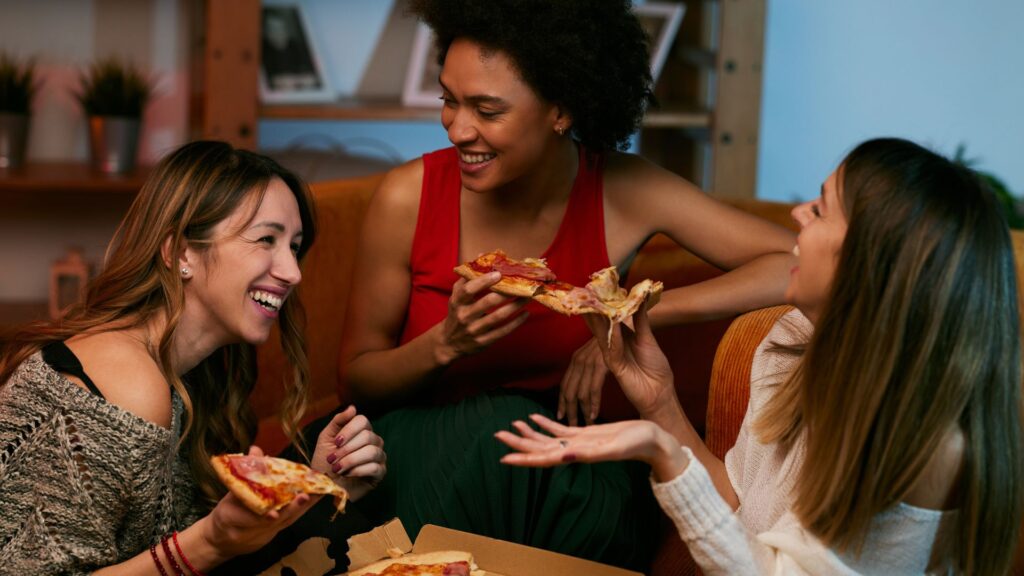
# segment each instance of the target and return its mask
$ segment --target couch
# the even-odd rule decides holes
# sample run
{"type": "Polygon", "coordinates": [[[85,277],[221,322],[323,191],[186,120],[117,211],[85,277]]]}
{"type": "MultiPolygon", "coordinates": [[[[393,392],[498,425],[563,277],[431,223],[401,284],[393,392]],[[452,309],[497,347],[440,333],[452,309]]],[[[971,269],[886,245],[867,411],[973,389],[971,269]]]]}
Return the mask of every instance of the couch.
{"type": "MultiPolygon", "coordinates": [[[[319,417],[348,402],[348,391],[338,375],[340,343],[361,221],[370,198],[383,175],[378,175],[313,184],[319,223],[318,236],[303,265],[303,281],[298,290],[308,316],[307,339],[312,379],[311,402],[306,421],[319,417]]],[[[672,365],[678,397],[698,432],[704,434],[711,450],[721,458],[734,441],[746,408],[750,364],[754,350],[785,306],[751,312],[735,320],[731,318],[658,330],[656,336],[672,365]]],[[[655,236],[642,248],[630,269],[626,282],[650,278],[662,280],[667,288],[694,283],[722,273],[662,235],[655,236]]],[[[259,381],[250,399],[260,423],[256,442],[269,452],[275,452],[287,443],[274,416],[283,395],[281,387],[285,364],[276,333],[258,351],[259,381]]],[[[649,573],[658,576],[697,573],[692,560],[668,519],[663,515],[658,548],[649,573]]],[[[613,380],[608,379],[602,397],[601,417],[610,420],[625,419],[637,416],[613,380]]],[[[791,205],[753,200],[726,200],[742,209],[795,229],[790,215],[791,205]]],[[[1024,234],[1013,234],[1017,255],[1024,254],[1024,234]]],[[[1024,262],[1018,256],[1018,275],[1024,268],[1024,262]]]]}

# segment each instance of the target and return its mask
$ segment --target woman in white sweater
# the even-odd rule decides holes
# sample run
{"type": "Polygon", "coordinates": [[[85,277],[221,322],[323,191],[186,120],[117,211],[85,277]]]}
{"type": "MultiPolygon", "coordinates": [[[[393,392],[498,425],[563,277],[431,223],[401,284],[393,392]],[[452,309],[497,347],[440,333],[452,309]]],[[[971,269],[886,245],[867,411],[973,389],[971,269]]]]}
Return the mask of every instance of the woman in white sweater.
{"type": "MultiPolygon", "coordinates": [[[[787,298],[797,309],[783,317],[756,351],[752,373],[750,402],[736,445],[721,462],[710,453],[680,410],[669,365],[653,337],[645,311],[635,315],[635,333],[615,328],[604,358],[644,420],[574,428],[538,416],[533,418],[550,436],[516,421],[516,434],[500,431],[497,437],[515,450],[502,460],[511,465],[549,466],[567,462],[633,459],[650,463],[655,493],[705,574],[801,573],[816,574],[1006,573],[1010,568],[1024,508],[1018,304],[1012,245],[994,195],[974,173],[914,144],[899,139],[877,139],[858,145],[824,183],[820,197],[793,209],[801,228],[787,298]]],[[[606,334],[607,322],[595,317],[587,319],[595,334],[606,334]]]]}

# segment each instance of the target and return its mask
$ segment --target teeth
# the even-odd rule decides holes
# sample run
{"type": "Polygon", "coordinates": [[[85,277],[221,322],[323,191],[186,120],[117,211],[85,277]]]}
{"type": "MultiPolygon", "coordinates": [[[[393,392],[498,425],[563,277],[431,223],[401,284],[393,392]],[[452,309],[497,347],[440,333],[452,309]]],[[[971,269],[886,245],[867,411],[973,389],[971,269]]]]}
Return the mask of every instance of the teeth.
{"type": "Polygon", "coordinates": [[[471,164],[481,163],[494,158],[496,154],[470,154],[460,153],[460,157],[463,162],[471,164]]]}
{"type": "Polygon", "coordinates": [[[276,295],[260,290],[253,290],[248,293],[249,297],[258,303],[269,309],[276,311],[280,309],[284,299],[276,295]]]}
{"type": "Polygon", "coordinates": [[[794,256],[799,257],[800,253],[798,244],[797,246],[796,244],[793,248],[792,252],[794,256]]]}

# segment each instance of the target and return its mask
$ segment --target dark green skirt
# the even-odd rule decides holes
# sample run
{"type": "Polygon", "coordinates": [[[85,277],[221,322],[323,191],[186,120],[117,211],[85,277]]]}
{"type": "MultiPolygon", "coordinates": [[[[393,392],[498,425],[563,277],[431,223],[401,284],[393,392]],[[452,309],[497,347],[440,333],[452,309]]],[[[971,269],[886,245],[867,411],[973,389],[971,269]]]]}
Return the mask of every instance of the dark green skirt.
{"type": "Polygon", "coordinates": [[[495,391],[447,406],[399,409],[373,420],[374,430],[384,439],[388,460],[388,473],[381,485],[357,505],[361,510],[383,521],[397,515],[413,540],[424,524],[434,524],[638,570],[647,570],[652,557],[658,523],[657,506],[648,483],[649,467],[636,462],[612,462],[596,464],[571,464],[548,469],[519,468],[502,464],[498,460],[510,450],[493,437],[496,430],[511,429],[511,422],[537,412],[553,418],[552,412],[531,398],[495,391]]]}

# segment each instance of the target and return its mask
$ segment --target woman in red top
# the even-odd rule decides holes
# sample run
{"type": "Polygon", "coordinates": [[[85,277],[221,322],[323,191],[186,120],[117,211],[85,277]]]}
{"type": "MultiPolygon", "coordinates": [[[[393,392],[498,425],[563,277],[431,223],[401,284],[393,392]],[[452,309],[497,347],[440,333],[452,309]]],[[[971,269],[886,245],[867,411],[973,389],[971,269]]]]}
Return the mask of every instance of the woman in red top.
{"type": "Polygon", "coordinates": [[[365,219],[342,355],[344,375],[355,397],[365,402],[416,405],[384,416],[374,427],[388,444],[391,474],[371,499],[385,510],[392,504],[413,536],[422,522],[432,522],[624,565],[644,566],[646,540],[641,534],[651,524],[640,512],[652,510],[645,471],[610,465],[568,467],[555,473],[501,469],[497,462],[504,449],[490,436],[530,407],[577,422],[577,405],[583,405],[583,420],[593,422],[606,369],[582,319],[560,317],[540,307],[489,292],[497,274],[465,282],[451,271],[458,263],[499,247],[514,258],[544,256],[559,279],[583,285],[591,272],[613,264],[624,273],[644,241],[660,231],[728,273],[714,280],[666,292],[651,318],[656,325],[719,317],[782,302],[794,239],[788,231],[717,202],[689,182],[635,155],[619,152],[639,125],[652,93],[647,40],[628,0],[412,1],[412,9],[436,31],[441,51],[442,123],[453,146],[392,169],[377,191],[365,219]]]}

